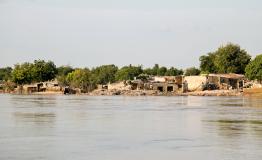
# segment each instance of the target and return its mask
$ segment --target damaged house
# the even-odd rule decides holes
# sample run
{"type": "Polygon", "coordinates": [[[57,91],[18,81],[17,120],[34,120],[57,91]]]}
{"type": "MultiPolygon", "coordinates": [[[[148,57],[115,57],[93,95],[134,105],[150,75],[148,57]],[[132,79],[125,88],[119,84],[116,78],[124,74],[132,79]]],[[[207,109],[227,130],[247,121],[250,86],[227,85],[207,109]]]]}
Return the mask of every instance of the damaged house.
{"type": "Polygon", "coordinates": [[[190,76],[159,76],[151,77],[145,80],[138,79],[113,83],[110,83],[106,85],[98,85],[98,89],[105,91],[107,90],[112,91],[149,91],[154,91],[166,94],[172,93],[187,92],[191,92],[209,90],[219,90],[242,89],[244,85],[245,79],[244,75],[234,74],[208,74],[210,75],[190,76]]]}
{"type": "Polygon", "coordinates": [[[48,92],[46,91],[53,92],[60,92],[62,91],[62,87],[60,87],[56,81],[46,81],[48,82],[43,82],[31,84],[27,85],[19,86],[16,88],[16,92],[19,93],[23,93],[30,94],[36,92],[48,92]]]}
{"type": "Polygon", "coordinates": [[[207,85],[207,80],[208,80],[207,76],[187,76],[183,77],[183,85],[182,89],[184,93],[185,92],[190,91],[190,92],[197,91],[203,91],[205,88],[206,83],[207,85]]]}
{"type": "Polygon", "coordinates": [[[228,74],[209,74],[208,77],[208,82],[211,83],[215,84],[218,88],[219,89],[225,90],[232,89],[243,89],[244,84],[246,79],[244,75],[239,74],[235,74],[232,73],[228,74]]]}
{"type": "Polygon", "coordinates": [[[161,77],[154,77],[153,80],[148,82],[144,84],[144,88],[147,90],[155,90],[157,91],[166,93],[171,92],[177,92],[182,86],[182,76],[165,76],[161,77]]]}
{"type": "Polygon", "coordinates": [[[240,74],[235,74],[231,73],[229,74],[214,74],[195,76],[185,76],[183,79],[183,91],[188,91],[192,92],[194,91],[213,90],[217,89],[221,90],[237,89],[243,89],[244,84],[245,80],[245,76],[240,74]]]}

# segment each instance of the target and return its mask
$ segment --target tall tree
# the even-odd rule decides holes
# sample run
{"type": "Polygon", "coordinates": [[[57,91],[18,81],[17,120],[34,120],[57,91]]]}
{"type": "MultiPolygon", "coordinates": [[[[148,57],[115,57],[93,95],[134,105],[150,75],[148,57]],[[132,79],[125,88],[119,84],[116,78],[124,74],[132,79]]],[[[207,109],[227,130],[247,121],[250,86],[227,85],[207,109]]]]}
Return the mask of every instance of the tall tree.
{"type": "Polygon", "coordinates": [[[234,73],[241,74],[245,73],[245,69],[248,64],[250,61],[251,57],[245,50],[241,49],[239,45],[235,45],[235,44],[230,43],[225,46],[220,47],[216,52],[215,64],[217,68],[219,73],[234,73]]]}
{"type": "Polygon", "coordinates": [[[217,71],[217,69],[214,63],[216,56],[214,53],[209,53],[206,55],[204,55],[199,58],[200,62],[200,68],[203,73],[216,73],[217,71]]]}
{"type": "Polygon", "coordinates": [[[38,82],[46,81],[54,79],[57,73],[57,70],[55,64],[51,61],[46,62],[43,60],[35,60],[33,66],[32,71],[33,81],[38,82]]]}
{"type": "Polygon", "coordinates": [[[68,65],[64,65],[66,66],[61,66],[57,68],[57,75],[61,76],[65,76],[73,71],[74,71],[73,67],[72,67],[68,65]]]}
{"type": "Polygon", "coordinates": [[[153,68],[152,69],[152,75],[157,75],[159,71],[159,64],[155,64],[153,68]]]}
{"type": "Polygon", "coordinates": [[[32,82],[33,80],[32,72],[33,64],[29,63],[24,63],[20,64],[16,64],[13,71],[12,72],[12,78],[13,82],[17,83],[18,84],[27,84],[32,82]]]}
{"type": "Polygon", "coordinates": [[[162,66],[162,67],[159,68],[157,72],[157,75],[162,76],[164,76],[166,74],[167,70],[167,68],[162,66]]]}
{"type": "Polygon", "coordinates": [[[70,66],[66,65],[68,66],[61,66],[57,68],[57,72],[56,79],[57,79],[59,84],[63,86],[68,86],[69,84],[66,78],[68,74],[74,71],[74,69],[70,66]]]}
{"type": "Polygon", "coordinates": [[[247,66],[245,70],[246,74],[245,73],[246,77],[247,77],[251,80],[259,80],[261,83],[262,79],[262,54],[261,54],[257,56],[256,55],[255,59],[250,62],[247,66]]]}
{"type": "Polygon", "coordinates": [[[118,67],[112,64],[113,65],[104,65],[97,67],[92,70],[92,78],[95,83],[102,84],[106,84],[110,82],[115,82],[115,75],[118,70],[118,67]]]}
{"type": "Polygon", "coordinates": [[[149,75],[154,75],[153,72],[152,68],[147,68],[143,70],[143,73],[149,75]]]}
{"type": "Polygon", "coordinates": [[[85,68],[86,69],[77,69],[67,75],[67,80],[70,86],[72,87],[79,88],[83,90],[88,91],[91,83],[90,79],[91,77],[91,73],[89,69],[85,68]]]}
{"type": "Polygon", "coordinates": [[[10,67],[6,67],[4,68],[0,68],[0,80],[2,80],[6,81],[11,79],[12,68],[10,67]]]}
{"type": "Polygon", "coordinates": [[[182,70],[176,68],[172,67],[168,69],[165,75],[168,76],[174,76],[183,75],[183,70],[182,70]]]}
{"type": "Polygon", "coordinates": [[[41,82],[54,79],[57,73],[57,71],[56,67],[54,63],[50,61],[46,62],[42,60],[35,60],[34,63],[28,63],[28,62],[20,64],[16,64],[12,73],[12,78],[15,83],[22,84],[26,84],[34,82],[41,82]]]}
{"type": "Polygon", "coordinates": [[[247,65],[250,61],[251,57],[244,49],[241,49],[239,45],[229,43],[225,46],[219,47],[218,50],[213,53],[209,53],[206,57],[206,55],[200,57],[200,67],[202,72],[213,73],[211,72],[218,73],[234,73],[241,74],[245,73],[245,69],[247,65]]]}
{"type": "Polygon", "coordinates": [[[116,79],[119,80],[133,80],[134,78],[135,77],[136,77],[143,73],[142,67],[140,66],[134,66],[128,65],[130,66],[125,66],[121,68],[121,69],[117,71],[116,75],[116,79]]]}

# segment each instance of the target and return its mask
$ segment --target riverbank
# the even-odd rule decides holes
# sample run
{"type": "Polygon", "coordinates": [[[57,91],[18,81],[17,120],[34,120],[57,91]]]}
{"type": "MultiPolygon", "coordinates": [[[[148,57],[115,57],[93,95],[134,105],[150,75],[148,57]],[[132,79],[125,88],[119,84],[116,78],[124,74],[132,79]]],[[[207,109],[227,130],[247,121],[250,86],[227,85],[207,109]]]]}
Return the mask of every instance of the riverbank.
{"type": "MultiPolygon", "coordinates": [[[[95,90],[93,91],[88,93],[84,93],[76,94],[77,95],[99,96],[243,96],[243,93],[238,90],[212,90],[198,91],[182,93],[180,92],[171,92],[165,93],[153,90],[95,90]]],[[[60,92],[48,91],[46,92],[36,92],[28,94],[29,95],[63,95],[63,92],[60,92]]],[[[16,93],[9,92],[9,93],[4,92],[0,92],[0,93],[5,94],[18,94],[16,93]]]]}
{"type": "MultiPolygon", "coordinates": [[[[121,91],[117,90],[112,90],[108,91],[102,90],[96,90],[94,91],[89,93],[85,93],[77,94],[78,95],[98,96],[116,96],[120,95],[125,96],[240,96],[244,95],[240,92],[235,90],[221,90],[203,91],[192,92],[182,93],[175,93],[169,92],[171,93],[166,93],[155,91],[151,91],[129,90],[125,90],[121,91]]],[[[28,95],[63,95],[63,93],[61,92],[35,92],[28,95]]],[[[0,93],[4,94],[6,93],[2,92],[0,93]]],[[[15,94],[13,93],[8,93],[11,94],[15,94]]]]}
{"type": "Polygon", "coordinates": [[[262,88],[250,88],[248,89],[244,89],[244,95],[247,96],[257,96],[262,97],[262,88]]]}
{"type": "Polygon", "coordinates": [[[191,96],[242,96],[243,94],[243,93],[237,90],[210,90],[212,91],[207,90],[205,91],[201,91],[191,92],[183,93],[180,95],[191,96]]]}
{"type": "Polygon", "coordinates": [[[52,91],[49,91],[45,92],[35,92],[31,94],[33,95],[63,95],[63,92],[56,92],[52,91]]]}
{"type": "Polygon", "coordinates": [[[238,90],[213,90],[199,91],[182,93],[176,92],[171,92],[165,93],[157,91],[151,90],[95,90],[95,91],[88,93],[88,95],[93,96],[111,96],[115,95],[134,96],[241,96],[244,94],[238,90]]]}

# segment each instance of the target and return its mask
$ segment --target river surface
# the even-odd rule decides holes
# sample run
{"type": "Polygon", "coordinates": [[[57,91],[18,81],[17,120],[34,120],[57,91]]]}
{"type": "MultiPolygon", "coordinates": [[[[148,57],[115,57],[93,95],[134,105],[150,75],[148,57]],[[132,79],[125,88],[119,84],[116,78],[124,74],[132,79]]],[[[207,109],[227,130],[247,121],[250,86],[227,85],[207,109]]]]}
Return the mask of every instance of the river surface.
{"type": "Polygon", "coordinates": [[[262,160],[262,98],[224,97],[129,97],[115,96],[111,97],[67,96],[32,96],[10,95],[0,94],[0,160],[34,160],[38,159],[45,160],[175,160],[262,160]]]}

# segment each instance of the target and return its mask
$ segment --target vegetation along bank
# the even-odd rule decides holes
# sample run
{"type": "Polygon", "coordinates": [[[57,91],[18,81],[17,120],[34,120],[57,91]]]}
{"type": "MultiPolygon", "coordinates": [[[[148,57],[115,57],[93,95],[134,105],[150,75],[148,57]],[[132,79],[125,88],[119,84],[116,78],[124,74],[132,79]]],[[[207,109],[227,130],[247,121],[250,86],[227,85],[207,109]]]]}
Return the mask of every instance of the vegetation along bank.
{"type": "Polygon", "coordinates": [[[16,64],[12,67],[0,68],[0,92],[5,93],[49,94],[54,93],[76,94],[77,93],[93,95],[182,95],[242,95],[243,90],[249,89],[247,93],[252,93],[252,88],[256,88],[256,92],[261,88],[262,72],[262,55],[257,55],[254,59],[243,49],[238,45],[230,43],[226,45],[219,47],[216,51],[207,53],[199,58],[200,64],[199,68],[195,67],[184,69],[179,69],[175,67],[167,67],[156,64],[151,68],[145,68],[141,65],[137,66],[129,65],[120,68],[114,64],[104,65],[92,68],[74,68],[67,65],[57,67],[52,61],[36,60],[33,63],[27,62],[16,64]]]}

